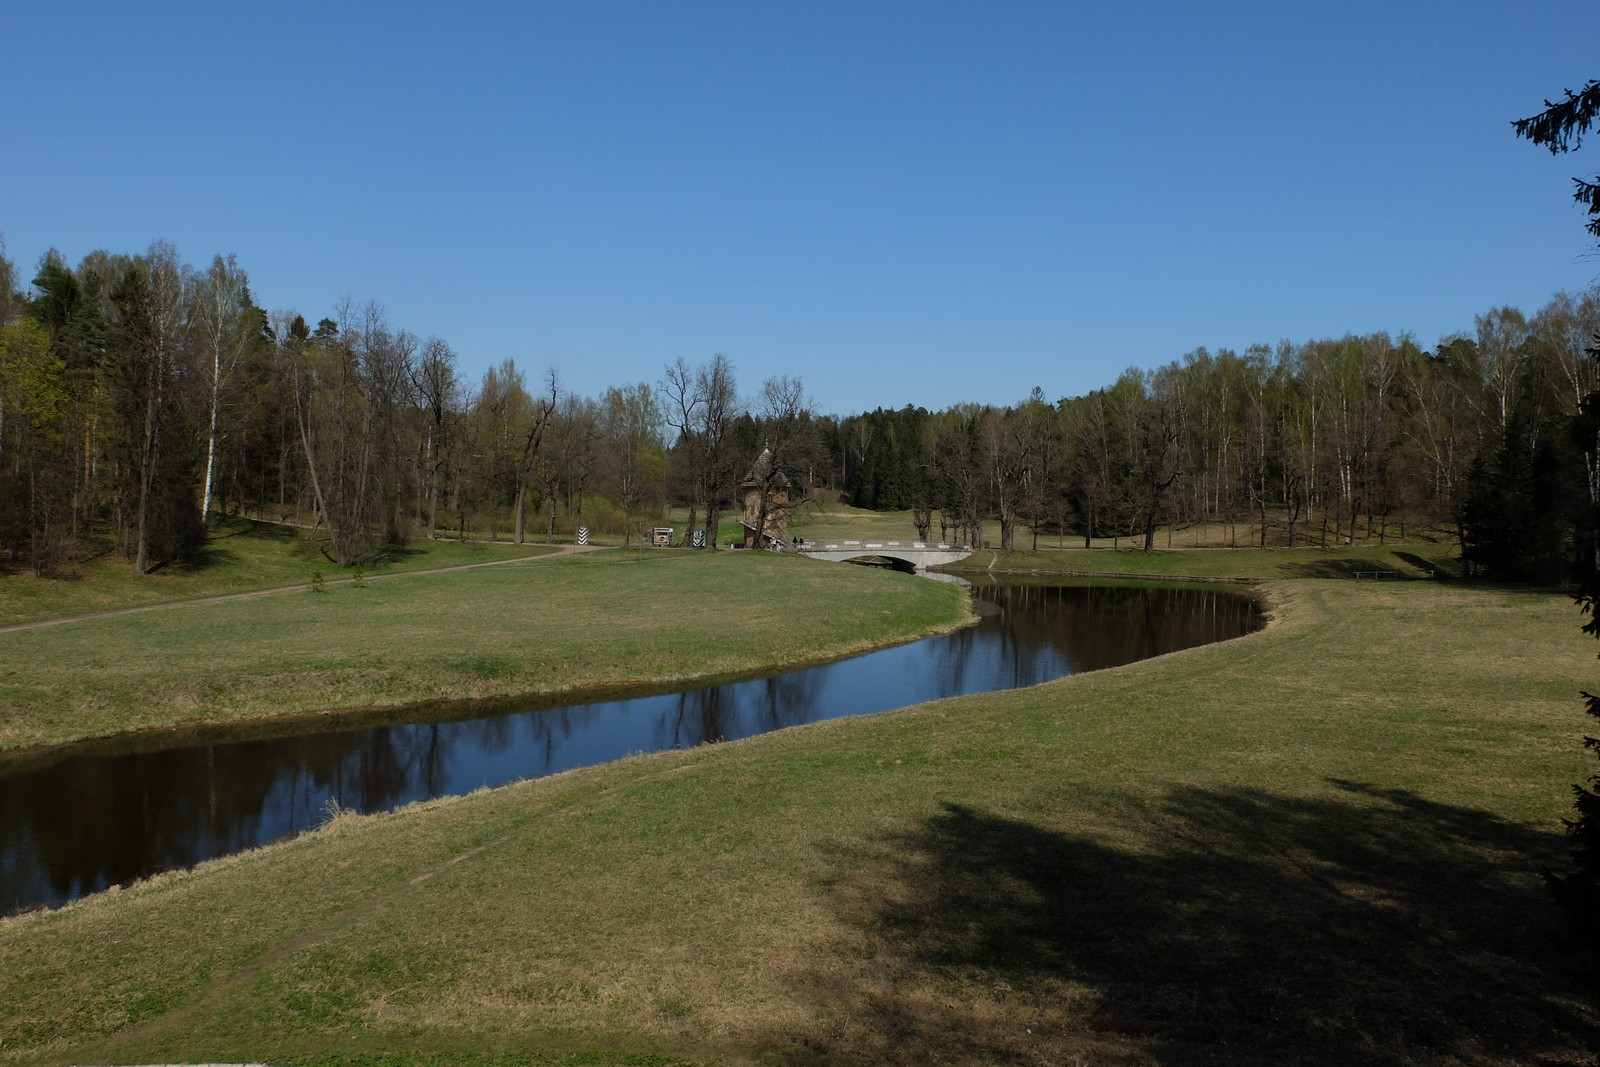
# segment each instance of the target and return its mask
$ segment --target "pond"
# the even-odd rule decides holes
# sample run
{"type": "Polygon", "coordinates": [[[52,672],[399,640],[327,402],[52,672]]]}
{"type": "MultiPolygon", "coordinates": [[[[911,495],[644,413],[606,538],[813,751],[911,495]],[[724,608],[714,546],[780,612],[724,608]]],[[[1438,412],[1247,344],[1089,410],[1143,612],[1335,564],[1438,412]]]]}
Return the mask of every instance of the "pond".
{"type": "Polygon", "coordinates": [[[191,734],[157,749],[149,737],[65,747],[42,758],[0,762],[0,914],[65,902],[108,887],[287,837],[322,824],[333,807],[370,812],[649,752],[729,740],[826,719],[869,714],[945,697],[1033,685],[1069,674],[1114,666],[1247,633],[1263,624],[1258,602],[1235,590],[1218,587],[986,582],[972,589],[979,623],[952,633],[792,672],[689,690],[554,707],[528,707],[468,719],[446,711],[425,719],[329,731],[325,721],[279,724],[272,729],[301,732],[242,741],[236,733],[191,734]]]}

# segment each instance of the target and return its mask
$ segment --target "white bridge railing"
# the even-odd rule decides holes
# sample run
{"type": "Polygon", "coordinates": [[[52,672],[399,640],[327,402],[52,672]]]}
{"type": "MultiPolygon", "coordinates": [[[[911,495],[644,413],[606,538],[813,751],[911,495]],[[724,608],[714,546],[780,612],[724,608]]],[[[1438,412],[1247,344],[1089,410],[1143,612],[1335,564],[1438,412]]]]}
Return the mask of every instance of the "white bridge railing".
{"type": "Polygon", "coordinates": [[[803,552],[814,551],[824,551],[833,552],[851,550],[865,551],[875,549],[891,549],[898,552],[913,551],[946,552],[963,550],[968,546],[958,546],[943,542],[931,543],[921,541],[903,542],[898,540],[876,541],[854,540],[843,540],[834,542],[798,541],[793,544],[794,550],[803,552]]]}
{"type": "Polygon", "coordinates": [[[841,563],[866,557],[879,557],[893,561],[897,570],[909,568],[918,573],[925,573],[928,568],[954,563],[970,555],[971,549],[965,546],[919,541],[908,542],[896,540],[871,541],[865,539],[796,543],[792,549],[813,559],[841,563]]]}

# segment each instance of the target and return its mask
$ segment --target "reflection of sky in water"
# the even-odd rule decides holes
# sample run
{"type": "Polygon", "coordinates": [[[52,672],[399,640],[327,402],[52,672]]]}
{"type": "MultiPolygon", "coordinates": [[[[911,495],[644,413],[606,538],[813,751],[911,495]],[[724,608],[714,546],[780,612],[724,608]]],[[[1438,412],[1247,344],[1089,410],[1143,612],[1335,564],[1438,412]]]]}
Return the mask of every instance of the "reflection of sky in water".
{"type": "Polygon", "coordinates": [[[691,691],[451,722],[425,723],[122,755],[71,755],[45,768],[0,776],[0,913],[36,903],[57,903],[141,876],[252,847],[318,825],[330,800],[357,811],[373,811],[649,752],[728,740],[821,720],[873,713],[949,696],[1037,684],[1066,674],[1114,665],[1245,632],[1258,621],[1251,601],[1216,589],[1066,588],[1017,584],[979,589],[975,595],[1000,607],[954,633],[788,674],[691,691]]]}

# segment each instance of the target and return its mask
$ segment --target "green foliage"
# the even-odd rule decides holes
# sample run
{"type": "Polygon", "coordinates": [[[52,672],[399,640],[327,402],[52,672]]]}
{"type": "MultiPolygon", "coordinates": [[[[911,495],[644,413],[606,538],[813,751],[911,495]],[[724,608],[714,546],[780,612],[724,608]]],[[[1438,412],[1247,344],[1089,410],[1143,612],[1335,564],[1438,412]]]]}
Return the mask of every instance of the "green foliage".
{"type": "MultiPolygon", "coordinates": [[[[1600,113],[1600,81],[1590,80],[1579,92],[1565,90],[1565,99],[1559,102],[1546,101],[1546,109],[1534,116],[1514,121],[1515,134],[1547,148],[1555,155],[1579,148],[1583,136],[1589,132],[1600,113]]],[[[1574,178],[1574,201],[1586,207],[1591,219],[1586,228],[1600,238],[1600,178],[1593,182],[1574,178]]]]}
{"type": "Polygon", "coordinates": [[[927,503],[931,492],[929,470],[925,461],[930,415],[925,409],[908,405],[896,411],[879,409],[843,420],[840,429],[846,460],[842,489],[845,499],[854,506],[877,510],[907,510],[927,503]]]}
{"type": "Polygon", "coordinates": [[[38,426],[53,423],[61,414],[68,400],[68,393],[64,363],[51,349],[49,331],[32,318],[22,318],[0,327],[0,404],[11,413],[22,415],[38,426]]]}
{"type": "Polygon", "coordinates": [[[71,464],[64,446],[65,418],[71,399],[65,364],[52,348],[49,330],[26,315],[0,327],[0,458],[0,543],[16,554],[26,553],[37,574],[51,573],[59,567],[68,552],[73,481],[71,464]]]}
{"type": "MultiPolygon", "coordinates": [[[[1600,969],[1600,774],[1594,774],[1585,785],[1574,785],[1574,816],[1566,821],[1570,850],[1570,872],[1548,876],[1556,897],[1566,910],[1571,927],[1588,948],[1591,964],[1600,969]]],[[[1600,81],[1590,80],[1578,94],[1568,90],[1560,103],[1546,102],[1546,111],[1513,123],[1516,134],[1559,154],[1577,148],[1600,116],[1600,81]]],[[[1588,618],[1583,631],[1600,638],[1600,506],[1591,483],[1577,538],[1581,574],[1578,603],[1588,618]]],[[[1590,471],[1600,464],[1600,439],[1594,426],[1600,393],[1589,391],[1574,421],[1571,438],[1584,451],[1590,471]]],[[[1587,206],[1591,219],[1587,229],[1600,238],[1600,184],[1575,179],[1575,200],[1587,206]]],[[[1584,692],[1586,713],[1600,719],[1600,697],[1584,692]]],[[[1600,332],[1584,354],[1591,362],[1600,360],[1600,332]]],[[[1586,735],[1585,747],[1600,755],[1600,740],[1586,735]]]]}
{"type": "Polygon", "coordinates": [[[1560,583],[1570,580],[1581,560],[1574,553],[1587,540],[1578,536],[1585,490],[1581,460],[1564,435],[1546,434],[1531,442],[1524,432],[1508,431],[1494,452],[1476,459],[1468,474],[1468,492],[1462,506],[1463,560],[1469,572],[1497,579],[1535,580],[1560,583]]]}
{"type": "MultiPolygon", "coordinates": [[[[1574,784],[1573,817],[1564,821],[1568,835],[1570,867],[1565,874],[1552,872],[1547,875],[1556,899],[1564,910],[1575,933],[1584,941],[1594,966],[1600,967],[1600,906],[1600,772],[1590,776],[1585,784],[1574,784]]],[[[1584,691],[1585,711],[1593,717],[1600,720],[1600,696],[1584,691]]],[[[1587,735],[1583,741],[1588,750],[1600,754],[1600,739],[1587,735]]]]}
{"type": "MultiPolygon", "coordinates": [[[[1569,845],[1569,866],[1565,873],[1547,872],[1547,879],[1558,902],[1566,913],[1570,927],[1588,951],[1591,964],[1600,971],[1600,773],[1594,773],[1582,784],[1573,784],[1573,816],[1565,821],[1569,845]]],[[[1583,627],[1585,633],[1600,638],[1600,568],[1595,565],[1594,550],[1592,546],[1584,561],[1583,575],[1577,601],[1587,620],[1583,627]]],[[[1590,545],[1600,544],[1600,506],[1591,505],[1587,512],[1588,530],[1595,539],[1590,545]]],[[[1582,694],[1587,715],[1600,720],[1600,697],[1586,691],[1582,694]]],[[[1600,756],[1600,738],[1586,735],[1583,742],[1587,750],[1600,756]]],[[[1600,401],[1600,397],[1593,397],[1590,404],[1600,401]]]]}
{"type": "MultiPolygon", "coordinates": [[[[1504,307],[1481,316],[1478,331],[1425,354],[1410,337],[1373,334],[1231,351],[1198,349],[1150,372],[1134,369],[1089,396],[1053,399],[1050,381],[1011,407],[883,408],[841,419],[808,411],[799,382],[779,376],[741,406],[724,356],[697,370],[683,363],[660,391],[640,382],[588,399],[541,386],[536,402],[511,361],[489,371],[475,390],[456,380],[448,344],[393,328],[376,305],[343,304],[322,320],[262,313],[231,256],[197,272],[159,243],[140,256],[93,252],[74,268],[53,252],[37,268],[30,301],[10,300],[6,314],[42,327],[62,373],[31,395],[51,410],[58,441],[28,440],[37,464],[26,495],[12,489],[2,536],[11,560],[50,571],[49,559],[75,557],[73,569],[107,540],[156,568],[194,552],[197,511],[303,523],[325,533],[331,563],[374,566],[385,552],[421,532],[493,537],[520,528],[538,538],[572,537],[578,524],[631,541],[665,507],[694,501],[693,524],[708,510],[724,525],[741,477],[768,446],[806,499],[837,494],[857,506],[909,512],[916,537],[978,542],[985,520],[999,519],[999,546],[1013,548],[1017,531],[1066,537],[1154,540],[1155,526],[1228,523],[1231,545],[1384,543],[1390,522],[1456,522],[1469,486],[1468,464],[1486,459],[1472,506],[1496,556],[1484,569],[1546,570],[1561,529],[1503,531],[1499,521],[1530,496],[1517,480],[1545,451],[1565,465],[1556,420],[1573,417],[1592,384],[1575,368],[1572,340],[1600,328],[1600,297],[1560,297],[1531,318],[1504,307]],[[1495,461],[1513,400],[1538,431],[1495,461]],[[673,403],[671,450],[660,434],[662,397],[673,403]]],[[[16,457],[22,418],[4,411],[0,454],[16,457]]]]}

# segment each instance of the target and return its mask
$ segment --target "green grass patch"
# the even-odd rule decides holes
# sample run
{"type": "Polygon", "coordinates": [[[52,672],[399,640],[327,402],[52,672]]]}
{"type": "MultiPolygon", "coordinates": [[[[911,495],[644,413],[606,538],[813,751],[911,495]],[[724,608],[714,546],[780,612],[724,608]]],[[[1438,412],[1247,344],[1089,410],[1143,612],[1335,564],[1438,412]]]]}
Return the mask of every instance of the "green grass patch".
{"type": "MultiPolygon", "coordinates": [[[[1600,1026],[1538,872],[1561,859],[1571,782],[1588,770],[1578,689],[1594,683],[1595,649],[1567,598],[1441,583],[1290,580],[1266,585],[1275,623],[1248,638],[1034,687],[779,732],[736,743],[648,756],[389,814],[341,818],[319,833],[0,925],[0,1063],[262,1060],[285,1063],[504,1062],[882,1063],[1524,1064],[1589,1062],[1600,1026]]],[[[651,605],[683,604],[649,576],[693,567],[603,565],[651,605]]],[[[800,573],[772,560],[769,580],[795,604],[800,573]]],[[[756,574],[745,557],[719,560],[698,577],[756,574]]],[[[721,599],[718,638],[751,622],[721,599]]],[[[649,623],[663,639],[683,617],[663,610],[649,623]]]]}
{"type": "Polygon", "coordinates": [[[968,609],[959,590],[912,578],[768,553],[604,552],[527,564],[452,571],[239,600],[194,602],[167,610],[100,617],[63,625],[0,633],[0,751],[174,725],[233,722],[295,713],[603,690],[749,673],[800,661],[831,658],[928,633],[964,621],[968,609]]]}
{"type": "MultiPolygon", "coordinates": [[[[870,511],[824,499],[803,502],[792,511],[790,519],[790,533],[810,541],[824,541],[850,539],[913,541],[918,535],[911,511],[870,511]]],[[[933,534],[937,538],[937,526],[933,534]]]]}
{"type": "Polygon", "coordinates": [[[214,522],[205,548],[191,561],[164,567],[138,578],[120,554],[107,550],[79,564],[68,577],[38,578],[28,571],[0,571],[0,625],[289,586],[310,587],[314,573],[320,572],[327,582],[397,573],[482,563],[548,554],[552,549],[544,545],[419,540],[387,551],[358,568],[339,568],[323,554],[321,541],[313,541],[298,527],[234,518],[214,522]]]}
{"type": "Polygon", "coordinates": [[[1397,545],[1367,545],[1336,548],[1258,549],[1159,549],[1148,552],[1131,548],[1077,548],[1006,552],[981,548],[961,562],[941,569],[957,573],[985,571],[1093,576],[1139,576],[1165,578],[1289,579],[1294,578],[1331,578],[1378,581],[1458,576],[1459,570],[1458,550],[1451,542],[1421,541],[1397,545]]]}

